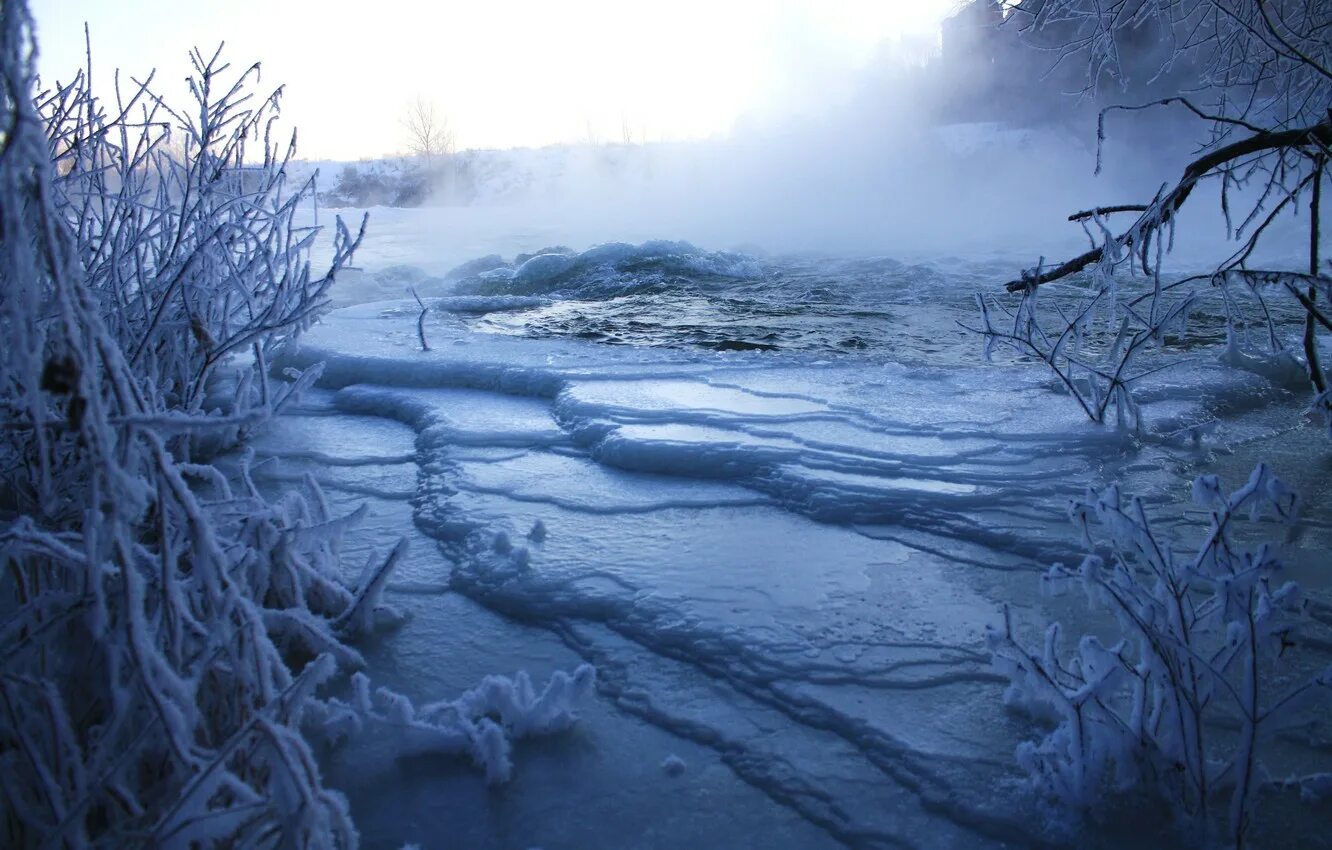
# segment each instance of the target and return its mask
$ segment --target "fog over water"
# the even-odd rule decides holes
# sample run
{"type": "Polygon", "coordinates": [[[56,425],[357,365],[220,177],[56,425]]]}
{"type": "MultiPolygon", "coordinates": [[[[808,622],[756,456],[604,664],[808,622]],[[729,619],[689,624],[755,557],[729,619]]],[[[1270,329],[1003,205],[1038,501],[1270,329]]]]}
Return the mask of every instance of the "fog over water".
{"type": "MultiPolygon", "coordinates": [[[[506,151],[462,151],[449,166],[409,225],[439,252],[425,251],[409,261],[436,274],[482,254],[531,252],[553,244],[582,249],[600,242],[684,239],[706,248],[783,254],[815,252],[915,260],[954,255],[1002,256],[1015,264],[1004,281],[1043,258],[1053,262],[1086,249],[1089,236],[1067,216],[1093,206],[1140,202],[1176,180],[1199,146],[1198,127],[1173,110],[1109,114],[1098,166],[1096,103],[1046,87],[1005,106],[1012,90],[991,93],[979,70],[966,66],[954,69],[937,56],[917,65],[886,47],[867,67],[826,70],[822,86],[795,86],[771,93],[765,105],[722,137],[700,141],[587,143],[506,151]]],[[[1216,187],[1205,182],[1179,217],[1181,236],[1169,261],[1190,270],[1231,254],[1216,187]]],[[[1260,247],[1276,257],[1307,248],[1297,210],[1260,247]]],[[[346,163],[318,161],[321,189],[335,189],[346,163]]],[[[378,208],[370,219],[391,219],[402,212],[378,208]]],[[[1245,192],[1232,189],[1232,208],[1242,209],[1245,192]]],[[[1035,66],[1046,61],[1039,53],[1028,60],[1035,66]]]]}

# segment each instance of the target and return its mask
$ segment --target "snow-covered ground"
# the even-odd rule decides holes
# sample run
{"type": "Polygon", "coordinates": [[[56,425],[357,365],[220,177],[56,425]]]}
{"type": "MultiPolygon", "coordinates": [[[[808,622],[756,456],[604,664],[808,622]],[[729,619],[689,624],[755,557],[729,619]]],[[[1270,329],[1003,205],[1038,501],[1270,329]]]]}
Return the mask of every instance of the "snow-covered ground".
{"type": "MultiPolygon", "coordinates": [[[[998,285],[1014,267],[993,256],[901,260],[717,255],[679,242],[585,254],[595,222],[527,224],[499,211],[446,233],[436,211],[376,211],[372,234],[338,298],[351,305],[327,315],[286,358],[291,365],[327,364],[319,390],[260,440],[258,472],[275,486],[312,472],[342,506],[369,501],[372,520],[353,534],[349,548],[385,550],[404,534],[413,546],[388,592],[413,619],[366,651],[372,679],[421,701],[454,697],[488,674],[526,670],[537,680],[586,662],[597,667],[596,692],[569,733],[516,745],[514,780],[492,788],[463,760],[397,756],[391,741],[367,738],[330,757],[326,777],[347,793],[368,846],[601,848],[770,847],[972,847],[1041,844],[1040,815],[1021,789],[1013,748],[1036,727],[1002,708],[1003,680],[988,667],[982,635],[1009,603],[1023,628],[1052,617],[1089,625],[1079,599],[1040,597],[1037,576],[1054,561],[1076,562],[1082,546],[1064,514],[1067,500],[1113,480],[1142,496],[1178,534],[1199,515],[1185,506],[1191,476],[1208,468],[1238,486],[1259,454],[1309,499],[1305,524],[1287,540],[1292,573],[1327,599],[1322,555],[1332,543],[1325,438],[1302,423],[1300,398],[1260,376],[1203,359],[1160,373],[1141,394],[1147,427],[1138,438],[1090,425],[1043,371],[1028,363],[986,363],[955,319],[971,319],[971,293],[998,285]],[[573,248],[520,264],[512,256],[562,242],[573,248]],[[427,301],[423,352],[410,285],[427,301]],[[452,265],[488,254],[503,255],[452,277],[452,265]]],[[[1297,834],[1328,810],[1277,808],[1267,836],[1297,834]]],[[[1327,767],[1327,730],[1314,729],[1316,747],[1294,746],[1283,757],[1302,771],[1327,767]]],[[[1143,841],[1129,815],[1094,841],[1143,841]]]]}

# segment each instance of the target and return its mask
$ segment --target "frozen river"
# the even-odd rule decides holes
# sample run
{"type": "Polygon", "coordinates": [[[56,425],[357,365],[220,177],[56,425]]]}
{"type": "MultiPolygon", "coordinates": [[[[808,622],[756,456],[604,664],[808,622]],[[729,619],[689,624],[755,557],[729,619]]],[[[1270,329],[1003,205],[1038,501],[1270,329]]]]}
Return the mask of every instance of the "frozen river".
{"type": "MultiPolygon", "coordinates": [[[[1258,375],[1186,356],[1142,389],[1145,430],[1132,436],[1090,424],[1037,365],[981,359],[979,343],[955,324],[973,318],[973,292],[998,289],[1014,268],[998,260],[780,257],[707,251],[679,242],[552,252],[520,265],[513,255],[541,248],[530,234],[491,237],[473,253],[502,253],[450,277],[410,215],[395,211],[336,295],[344,305],[305,335],[286,365],[326,364],[319,388],[259,440],[257,474],[276,488],[313,474],[338,507],[371,506],[343,552],[352,568],[407,535],[412,547],[388,594],[412,619],[365,648],[372,679],[421,701],[455,697],[488,674],[526,670],[536,681],[589,662],[597,684],[571,731],[515,744],[513,780],[492,788],[466,760],[397,756],[390,740],[362,739],[328,757],[327,779],[347,792],[366,845],[456,848],[948,847],[1041,846],[1040,815],[1023,792],[1012,753],[1036,727],[1001,704],[1005,683],[988,665],[983,632],[1009,603],[1020,626],[1085,619],[1080,597],[1041,597],[1038,576],[1054,561],[1076,563],[1083,549],[1065,514],[1068,500],[1114,480],[1141,496],[1183,539],[1198,513],[1187,506],[1190,479],[1206,469],[1237,487],[1260,455],[1309,499],[1305,524],[1287,540],[1292,573],[1326,598],[1329,460],[1324,437],[1303,422],[1300,397],[1258,375]],[[410,286],[426,301],[423,351],[410,286]]],[[[1289,757],[1327,769],[1327,735],[1289,757]]],[[[1109,845],[1133,833],[1129,818],[1098,838],[1109,845]]]]}

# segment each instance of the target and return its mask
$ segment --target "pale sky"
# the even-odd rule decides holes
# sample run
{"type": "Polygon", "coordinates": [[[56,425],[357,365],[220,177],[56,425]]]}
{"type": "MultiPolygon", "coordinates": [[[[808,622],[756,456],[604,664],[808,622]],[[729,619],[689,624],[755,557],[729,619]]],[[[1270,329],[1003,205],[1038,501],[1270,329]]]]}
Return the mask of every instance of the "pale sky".
{"type": "Polygon", "coordinates": [[[156,67],[161,92],[173,100],[181,97],[191,45],[210,53],[222,39],[235,65],[262,61],[264,88],[284,84],[283,117],[300,129],[300,155],[305,158],[353,159],[401,152],[407,147],[402,115],[417,96],[433,101],[449,119],[458,148],[536,146],[563,142],[618,141],[626,124],[640,140],[687,139],[725,135],[737,121],[815,95],[825,80],[869,62],[888,43],[907,43],[915,52],[936,42],[938,22],[959,0],[439,0],[321,0],[31,0],[39,31],[40,69],[48,79],[68,79],[84,60],[83,22],[91,26],[95,78],[105,82],[114,68],[139,76],[156,67]]]}

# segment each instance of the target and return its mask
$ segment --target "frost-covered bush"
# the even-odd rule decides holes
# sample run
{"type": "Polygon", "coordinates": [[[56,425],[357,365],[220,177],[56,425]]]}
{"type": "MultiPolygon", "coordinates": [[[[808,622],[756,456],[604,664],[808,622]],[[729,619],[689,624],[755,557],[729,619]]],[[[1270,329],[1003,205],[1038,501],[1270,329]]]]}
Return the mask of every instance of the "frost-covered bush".
{"type": "Polygon", "coordinates": [[[357,241],[342,229],[331,269],[313,277],[304,256],[311,235],[295,228],[290,217],[301,192],[287,195],[281,162],[265,142],[260,166],[246,165],[245,142],[265,127],[274,101],[248,101],[249,71],[223,82],[227,66],[196,54],[195,111],[175,114],[143,85],[111,111],[91,95],[86,75],[34,97],[32,22],[22,2],[0,9],[0,272],[0,571],[0,843],[10,846],[106,844],[352,846],[356,837],[343,799],[324,787],[298,723],[314,688],[342,663],[359,660],[341,641],[383,610],[376,595],[394,558],[376,565],[359,586],[347,587],[335,577],[337,540],[351,519],[330,517],[317,493],[268,503],[247,482],[239,494],[214,467],[189,462],[191,438],[225,439],[276,410],[289,390],[270,386],[266,363],[271,353],[310,322],[357,241]],[[252,358],[226,396],[213,403],[214,379],[237,353],[252,358]],[[185,135],[181,154],[167,155],[161,121],[185,135]]]}
{"type": "MultiPolygon", "coordinates": [[[[287,185],[290,147],[280,156],[268,136],[278,97],[253,99],[258,66],[236,73],[217,55],[193,54],[192,106],[178,113],[138,82],[110,109],[93,95],[87,70],[70,83],[35,93],[33,24],[23,1],[0,4],[0,373],[0,846],[351,847],[358,841],[344,798],[323,786],[307,732],[339,706],[315,693],[332,675],[364,664],[349,640],[402,619],[381,597],[406,542],[382,559],[372,555],[354,583],[341,579],[340,540],[365,512],[334,516],[315,482],[275,500],[263,497],[250,477],[247,451],[225,473],[199,450],[231,446],[317,377],[317,369],[273,379],[267,363],[327,305],[327,291],[360,240],[338,222],[331,266],[313,275],[306,257],[315,231],[297,228],[292,217],[314,184],[287,185]]],[[[572,699],[585,691],[591,675],[583,671],[534,696],[525,678],[463,698],[482,741],[507,752],[509,736],[555,731],[572,720],[572,699]]]]}
{"type": "Polygon", "coordinates": [[[1118,792],[1157,797],[1196,837],[1217,830],[1236,846],[1243,846],[1264,777],[1260,745],[1293,711],[1332,694],[1332,668],[1294,685],[1274,686],[1275,674],[1287,672],[1290,653],[1297,645],[1302,603],[1297,585],[1280,580],[1281,564],[1268,544],[1249,549],[1236,543],[1236,526],[1269,513],[1280,522],[1292,519],[1297,498],[1262,464],[1243,487],[1226,496],[1215,476],[1197,478],[1194,499],[1211,511],[1208,530],[1195,550],[1185,553],[1153,529],[1140,499],[1124,500],[1115,486],[1072,505],[1070,514],[1091,547],[1105,555],[1089,554],[1076,572],[1055,564],[1045,579],[1053,585],[1079,582],[1093,605],[1112,612],[1118,630],[1111,643],[1085,634],[1070,654],[1061,647],[1059,624],[1049,625],[1042,647],[1026,647],[1014,634],[1006,614],[1004,628],[989,634],[995,663],[1011,680],[1007,701],[1053,722],[1042,739],[1020,745],[1017,758],[1039,794],[1076,816],[1093,814],[1118,792]]]}
{"type": "Polygon", "coordinates": [[[312,179],[292,185],[286,176],[295,141],[280,148],[270,136],[281,89],[263,98],[251,89],[260,76],[257,63],[238,72],[217,51],[211,57],[192,51],[191,104],[178,110],[155,95],[148,82],[131,86],[110,106],[93,96],[91,66],[68,83],[39,92],[35,103],[54,167],[48,198],[53,214],[71,228],[73,254],[105,329],[125,357],[149,406],[189,414],[221,405],[237,418],[252,410],[267,412],[281,405],[265,368],[275,351],[308,326],[328,304],[327,291],[361,239],[337,222],[331,267],[316,275],[308,264],[308,250],[318,231],[294,226],[293,217],[315,192],[312,179]],[[239,355],[251,357],[253,365],[223,399],[214,378],[239,355]]]}
{"type": "Polygon", "coordinates": [[[1013,309],[979,295],[977,299],[981,321],[979,327],[963,326],[985,338],[984,355],[988,360],[996,346],[1010,347],[1023,357],[1033,357],[1046,365],[1057,378],[1061,390],[1071,397],[1092,422],[1106,423],[1113,412],[1117,427],[1137,430],[1142,424],[1133,391],[1141,379],[1160,370],[1161,362],[1147,362],[1146,354],[1164,347],[1169,336],[1179,339],[1187,335],[1189,315],[1198,300],[1196,294],[1186,289],[1171,297],[1160,284],[1159,269],[1155,270],[1153,289],[1146,295],[1122,300],[1111,269],[1098,266],[1093,286],[1073,303],[1042,309],[1035,289],[1025,294],[1013,309]]]}

